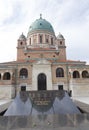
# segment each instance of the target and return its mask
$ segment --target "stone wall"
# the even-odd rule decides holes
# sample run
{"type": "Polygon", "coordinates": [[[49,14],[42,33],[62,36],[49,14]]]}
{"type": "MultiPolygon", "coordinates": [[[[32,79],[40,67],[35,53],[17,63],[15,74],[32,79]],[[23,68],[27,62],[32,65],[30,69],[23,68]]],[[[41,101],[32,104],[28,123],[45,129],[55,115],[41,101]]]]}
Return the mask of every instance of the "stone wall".
{"type": "Polygon", "coordinates": [[[40,73],[44,73],[46,76],[47,90],[52,90],[53,89],[52,86],[52,79],[51,66],[50,64],[45,64],[41,63],[39,64],[35,64],[33,65],[32,78],[32,88],[33,90],[37,90],[37,81],[38,83],[37,78],[40,73]]]}
{"type": "Polygon", "coordinates": [[[72,90],[72,96],[74,97],[78,96],[81,97],[85,97],[89,96],[89,79],[84,80],[86,79],[82,79],[82,81],[78,79],[77,80],[71,79],[70,82],[69,87],[70,85],[70,90],[72,90]]]}
{"type": "Polygon", "coordinates": [[[51,114],[49,115],[43,115],[37,116],[39,115],[29,116],[11,116],[1,117],[0,120],[0,129],[3,130],[7,130],[5,129],[10,130],[10,129],[13,130],[89,130],[89,114],[61,114],[56,115],[51,114]]]}
{"type": "Polygon", "coordinates": [[[2,100],[6,99],[10,99],[14,97],[15,93],[15,91],[12,85],[0,85],[0,100],[4,99],[2,100]]]}

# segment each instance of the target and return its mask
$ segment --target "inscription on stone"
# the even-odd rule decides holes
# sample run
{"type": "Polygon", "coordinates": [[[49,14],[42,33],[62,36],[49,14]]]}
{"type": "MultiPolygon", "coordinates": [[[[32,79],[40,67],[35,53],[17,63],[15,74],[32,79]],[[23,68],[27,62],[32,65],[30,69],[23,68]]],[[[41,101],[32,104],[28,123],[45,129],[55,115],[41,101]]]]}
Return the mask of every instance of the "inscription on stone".
{"type": "Polygon", "coordinates": [[[35,104],[40,106],[41,105],[48,105],[52,102],[50,101],[34,101],[34,105],[35,104]]]}

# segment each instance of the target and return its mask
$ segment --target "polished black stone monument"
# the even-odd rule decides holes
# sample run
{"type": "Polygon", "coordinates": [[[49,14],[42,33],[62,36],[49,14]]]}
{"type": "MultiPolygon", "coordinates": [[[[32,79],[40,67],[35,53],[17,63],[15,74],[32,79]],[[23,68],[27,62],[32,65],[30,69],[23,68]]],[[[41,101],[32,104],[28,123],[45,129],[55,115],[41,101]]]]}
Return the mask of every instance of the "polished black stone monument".
{"type": "Polygon", "coordinates": [[[9,116],[13,115],[15,116],[22,115],[26,116],[24,115],[41,115],[45,114],[43,115],[53,114],[51,115],[56,114],[80,114],[80,112],[78,108],[76,106],[72,101],[66,92],[62,90],[63,91],[34,91],[30,92],[22,91],[17,95],[13,102],[8,109],[4,115],[5,116],[9,116]]]}
{"type": "Polygon", "coordinates": [[[21,91],[16,97],[11,104],[6,112],[3,117],[0,117],[0,130],[89,130],[89,115],[87,114],[82,114],[72,100],[65,91],[33,91],[31,92],[21,91]]]}

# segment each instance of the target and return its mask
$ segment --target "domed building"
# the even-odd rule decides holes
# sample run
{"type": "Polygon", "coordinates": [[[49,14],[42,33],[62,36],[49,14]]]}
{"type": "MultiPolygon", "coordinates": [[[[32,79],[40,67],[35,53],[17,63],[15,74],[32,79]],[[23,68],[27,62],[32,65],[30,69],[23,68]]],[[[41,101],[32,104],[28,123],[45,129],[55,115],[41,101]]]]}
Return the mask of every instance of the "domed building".
{"type": "Polygon", "coordinates": [[[17,60],[15,61],[3,63],[0,64],[0,98],[14,98],[17,94],[19,91],[24,90],[30,91],[35,90],[33,91],[48,90],[65,90],[71,93],[73,97],[80,96],[89,96],[89,65],[86,65],[86,62],[79,61],[67,60],[66,55],[66,50],[65,39],[64,37],[60,32],[57,37],[53,28],[50,22],[42,18],[40,14],[40,18],[34,21],[30,26],[28,30],[27,36],[26,36],[22,33],[18,39],[17,42],[17,60]]]}

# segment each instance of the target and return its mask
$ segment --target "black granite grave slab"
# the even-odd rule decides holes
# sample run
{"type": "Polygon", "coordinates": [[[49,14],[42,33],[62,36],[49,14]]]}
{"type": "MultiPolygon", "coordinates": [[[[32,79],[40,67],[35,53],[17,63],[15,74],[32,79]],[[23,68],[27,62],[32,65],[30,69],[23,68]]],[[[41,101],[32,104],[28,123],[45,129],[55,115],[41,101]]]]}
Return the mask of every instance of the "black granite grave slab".
{"type": "Polygon", "coordinates": [[[48,91],[32,92],[27,92],[23,91],[21,92],[17,95],[15,99],[8,109],[4,115],[4,116],[8,116],[15,115],[13,116],[22,115],[38,115],[42,114],[46,115],[51,114],[80,114],[80,112],[76,106],[72,101],[68,95],[65,91],[48,91]]]}
{"type": "Polygon", "coordinates": [[[57,91],[38,92],[32,91],[34,92],[20,92],[15,99],[11,105],[6,112],[4,116],[0,117],[0,130],[89,130],[89,115],[80,113],[80,112],[76,106],[65,91],[61,92],[57,91]]]}

